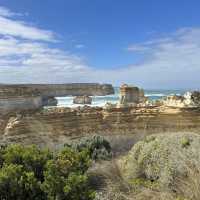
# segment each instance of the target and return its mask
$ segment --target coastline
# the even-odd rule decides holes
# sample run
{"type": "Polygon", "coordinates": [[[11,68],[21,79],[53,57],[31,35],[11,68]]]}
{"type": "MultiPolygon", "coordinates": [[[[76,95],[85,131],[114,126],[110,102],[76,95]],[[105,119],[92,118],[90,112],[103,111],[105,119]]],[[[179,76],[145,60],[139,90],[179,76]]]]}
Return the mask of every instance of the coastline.
{"type": "MultiPolygon", "coordinates": [[[[144,90],[145,96],[149,98],[151,100],[157,100],[167,96],[174,95],[182,95],[189,90],[184,89],[180,90],[173,90],[157,89],[153,90],[147,89],[148,90],[144,90]]],[[[88,103],[88,106],[94,107],[98,106],[99,107],[103,107],[106,103],[110,103],[114,104],[118,102],[119,102],[119,87],[114,87],[115,94],[103,96],[91,96],[92,98],[92,103],[90,106],[88,103]]],[[[85,105],[79,104],[73,104],[73,96],[68,96],[66,97],[56,97],[58,103],[57,107],[68,107],[72,108],[80,106],[81,107],[85,105]]]]}

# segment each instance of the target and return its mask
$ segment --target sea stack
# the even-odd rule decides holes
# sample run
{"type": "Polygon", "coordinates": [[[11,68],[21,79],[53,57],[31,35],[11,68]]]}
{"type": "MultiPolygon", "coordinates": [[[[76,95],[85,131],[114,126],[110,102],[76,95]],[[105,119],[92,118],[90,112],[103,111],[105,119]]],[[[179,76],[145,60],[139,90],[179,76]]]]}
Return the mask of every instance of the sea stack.
{"type": "Polygon", "coordinates": [[[73,102],[75,104],[91,104],[92,102],[92,98],[86,95],[82,96],[78,96],[74,97],[73,102]]]}
{"type": "Polygon", "coordinates": [[[131,86],[126,84],[123,84],[120,88],[120,96],[119,105],[122,106],[122,105],[131,106],[137,105],[137,104],[145,101],[144,91],[141,89],[135,86],[131,86]]]}

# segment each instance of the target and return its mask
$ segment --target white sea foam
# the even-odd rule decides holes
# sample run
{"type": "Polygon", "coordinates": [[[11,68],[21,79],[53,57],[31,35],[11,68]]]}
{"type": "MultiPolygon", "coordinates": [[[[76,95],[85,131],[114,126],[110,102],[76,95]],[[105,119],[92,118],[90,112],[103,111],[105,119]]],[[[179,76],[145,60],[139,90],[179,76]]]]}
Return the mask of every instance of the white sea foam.
{"type": "MultiPolygon", "coordinates": [[[[93,96],[92,99],[92,104],[89,106],[98,106],[102,107],[103,106],[108,102],[113,103],[113,104],[118,102],[119,100],[119,89],[116,89],[115,92],[116,93],[112,95],[102,96],[93,96]]],[[[184,91],[180,91],[166,90],[167,91],[162,90],[158,91],[160,90],[152,91],[154,90],[148,91],[149,90],[145,91],[145,96],[151,99],[159,99],[165,96],[172,95],[177,94],[175,95],[180,95],[184,93],[184,91]]],[[[68,96],[66,97],[59,97],[55,98],[58,100],[58,106],[61,107],[73,107],[82,106],[84,105],[78,104],[73,104],[73,98],[72,96],[68,96]]]]}
{"type": "Polygon", "coordinates": [[[159,94],[153,93],[155,94],[145,94],[146,97],[154,97],[152,96],[157,97],[162,97],[167,95],[161,93],[160,94],[158,93],[159,94]]]}

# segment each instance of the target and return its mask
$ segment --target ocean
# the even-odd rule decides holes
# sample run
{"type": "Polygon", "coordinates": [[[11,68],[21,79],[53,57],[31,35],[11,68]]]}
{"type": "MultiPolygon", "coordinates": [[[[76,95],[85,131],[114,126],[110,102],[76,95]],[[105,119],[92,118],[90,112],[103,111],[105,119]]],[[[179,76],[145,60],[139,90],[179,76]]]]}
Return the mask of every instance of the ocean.
{"type": "MultiPolygon", "coordinates": [[[[159,99],[165,96],[174,95],[182,95],[187,91],[185,90],[144,90],[145,94],[149,99],[154,100],[159,99]]],[[[111,95],[103,96],[92,96],[92,104],[89,106],[103,106],[107,103],[105,102],[116,103],[119,101],[119,87],[115,87],[115,94],[111,95]]],[[[56,98],[58,101],[58,107],[73,107],[82,106],[84,105],[74,104],[73,103],[73,97],[71,96],[67,96],[69,97],[56,97],[56,98]]]]}

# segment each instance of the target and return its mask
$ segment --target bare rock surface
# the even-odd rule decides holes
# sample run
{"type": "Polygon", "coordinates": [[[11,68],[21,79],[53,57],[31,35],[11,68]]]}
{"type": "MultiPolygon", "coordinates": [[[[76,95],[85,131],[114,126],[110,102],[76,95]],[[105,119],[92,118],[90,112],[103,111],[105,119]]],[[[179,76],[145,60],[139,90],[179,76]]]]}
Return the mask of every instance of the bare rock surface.
{"type": "Polygon", "coordinates": [[[133,144],[146,135],[149,135],[155,133],[163,133],[189,131],[199,133],[200,131],[200,111],[197,109],[185,109],[175,108],[159,107],[139,108],[135,107],[119,108],[115,108],[111,107],[107,108],[84,106],[83,107],[73,108],[56,108],[43,109],[39,111],[30,112],[30,111],[19,114],[12,113],[6,116],[0,116],[0,143],[13,143],[34,144],[56,148],[65,143],[69,140],[76,139],[86,136],[98,134],[108,138],[117,151],[124,151],[123,149],[129,150],[133,144]]]}
{"type": "Polygon", "coordinates": [[[142,103],[146,101],[146,96],[145,98],[143,89],[141,89],[135,86],[131,86],[126,84],[123,84],[120,88],[120,98],[119,102],[118,107],[133,106],[135,106],[139,103],[142,103]]]}
{"type": "Polygon", "coordinates": [[[56,98],[54,97],[44,97],[43,99],[42,97],[43,105],[44,106],[57,106],[58,102],[56,98]]]}
{"type": "MultiPolygon", "coordinates": [[[[0,84],[0,113],[5,113],[22,111],[29,110],[36,110],[41,108],[44,106],[57,106],[57,101],[55,97],[72,95],[73,96],[88,95],[92,96],[99,95],[105,96],[104,95],[114,94],[114,90],[111,84],[86,83],[72,83],[70,84],[28,84],[10,85],[6,85],[0,84]]],[[[89,96],[87,100],[89,101],[89,96]]]]}
{"type": "Polygon", "coordinates": [[[71,83],[67,84],[28,84],[4,85],[0,85],[0,99],[3,95],[3,97],[8,96],[6,97],[13,96],[18,96],[24,93],[29,93],[30,95],[29,96],[36,92],[39,92],[42,96],[49,97],[55,97],[72,95],[73,96],[87,95],[90,96],[100,95],[104,96],[105,95],[114,94],[114,90],[111,84],[107,84],[89,83],[71,83]]]}
{"type": "Polygon", "coordinates": [[[198,91],[194,91],[190,92],[186,92],[183,96],[174,95],[165,97],[165,98],[160,101],[164,106],[175,107],[183,108],[192,107],[190,108],[196,107],[200,107],[200,92],[198,91]]]}
{"type": "Polygon", "coordinates": [[[73,102],[75,104],[91,104],[92,102],[92,98],[88,96],[84,95],[85,96],[78,96],[74,97],[73,102]]]}

